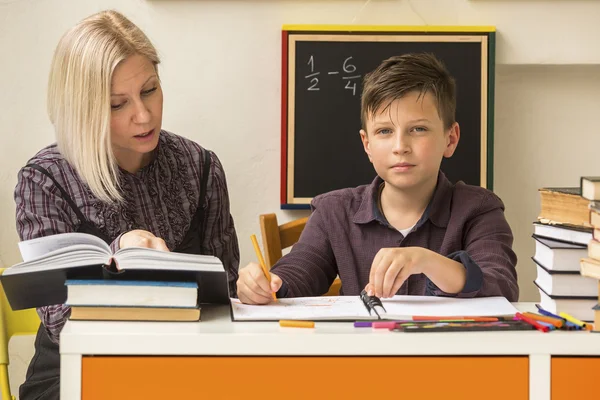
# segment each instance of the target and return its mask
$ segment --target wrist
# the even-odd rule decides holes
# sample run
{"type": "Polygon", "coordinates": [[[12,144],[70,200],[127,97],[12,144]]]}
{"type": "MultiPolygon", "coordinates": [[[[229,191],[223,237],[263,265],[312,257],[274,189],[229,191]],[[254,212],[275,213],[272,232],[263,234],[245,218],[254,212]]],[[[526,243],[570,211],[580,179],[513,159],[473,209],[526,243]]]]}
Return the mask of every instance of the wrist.
{"type": "Polygon", "coordinates": [[[418,271],[428,277],[433,269],[437,263],[439,263],[439,259],[440,255],[430,250],[425,248],[420,249],[421,254],[419,258],[420,261],[418,271]]]}

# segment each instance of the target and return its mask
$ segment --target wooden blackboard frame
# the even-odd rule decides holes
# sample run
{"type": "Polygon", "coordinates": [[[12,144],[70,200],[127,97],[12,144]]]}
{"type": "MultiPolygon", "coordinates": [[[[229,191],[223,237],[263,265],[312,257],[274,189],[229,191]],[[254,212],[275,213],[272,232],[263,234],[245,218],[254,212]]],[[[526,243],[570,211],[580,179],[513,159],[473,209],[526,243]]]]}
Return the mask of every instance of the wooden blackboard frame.
{"type": "Polygon", "coordinates": [[[304,41],[313,41],[390,42],[468,42],[481,43],[481,101],[480,110],[481,114],[480,129],[480,185],[493,191],[493,120],[495,45],[495,28],[491,27],[390,27],[364,26],[360,27],[334,26],[284,26],[282,33],[282,108],[281,131],[281,209],[308,209],[312,198],[294,196],[295,96],[296,92],[295,83],[296,43],[304,41]]]}

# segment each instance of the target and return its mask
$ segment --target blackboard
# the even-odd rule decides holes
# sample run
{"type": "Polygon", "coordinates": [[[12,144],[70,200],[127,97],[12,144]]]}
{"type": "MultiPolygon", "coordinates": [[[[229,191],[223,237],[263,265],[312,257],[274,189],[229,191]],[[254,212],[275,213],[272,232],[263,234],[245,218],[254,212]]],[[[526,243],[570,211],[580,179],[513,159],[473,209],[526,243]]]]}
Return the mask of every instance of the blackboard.
{"type": "Polygon", "coordinates": [[[419,32],[313,32],[284,30],[282,79],[284,84],[282,95],[282,177],[281,208],[306,208],[313,196],[333,190],[370,183],[375,176],[375,172],[364,151],[360,139],[360,95],[364,75],[377,67],[383,60],[395,55],[413,52],[429,52],[435,54],[446,66],[455,79],[457,87],[457,103],[456,118],[461,128],[461,138],[454,156],[442,162],[442,170],[452,182],[461,180],[469,184],[478,185],[492,189],[492,152],[493,116],[493,76],[490,72],[490,32],[419,32]]]}

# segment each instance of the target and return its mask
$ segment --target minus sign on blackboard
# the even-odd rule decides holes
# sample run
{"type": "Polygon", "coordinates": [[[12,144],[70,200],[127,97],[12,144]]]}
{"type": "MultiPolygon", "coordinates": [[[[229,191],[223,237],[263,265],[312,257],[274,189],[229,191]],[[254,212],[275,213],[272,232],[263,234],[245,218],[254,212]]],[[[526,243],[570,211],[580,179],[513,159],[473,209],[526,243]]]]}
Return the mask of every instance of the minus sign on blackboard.
{"type": "Polygon", "coordinates": [[[338,74],[339,74],[339,71],[331,71],[333,72],[328,72],[329,75],[338,74]]]}

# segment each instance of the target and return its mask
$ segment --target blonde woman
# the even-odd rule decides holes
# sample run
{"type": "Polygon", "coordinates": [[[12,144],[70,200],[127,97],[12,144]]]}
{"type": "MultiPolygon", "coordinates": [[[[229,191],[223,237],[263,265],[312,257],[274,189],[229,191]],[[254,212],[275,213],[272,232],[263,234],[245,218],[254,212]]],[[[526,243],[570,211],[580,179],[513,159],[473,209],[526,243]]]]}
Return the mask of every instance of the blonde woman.
{"type": "MultiPolygon", "coordinates": [[[[39,151],[19,173],[15,195],[17,228],[21,240],[67,232],[86,232],[102,238],[115,250],[121,247],[142,246],[171,251],[214,255],[221,259],[228,274],[230,293],[236,293],[235,284],[238,275],[239,249],[230,209],[224,170],[216,155],[191,141],[161,129],[163,98],[158,71],[159,58],[155,49],[143,32],[124,16],[114,11],[104,11],[86,18],[66,33],[59,42],[52,62],[48,88],[48,114],[55,129],[57,142],[39,151]]],[[[36,352],[28,371],[26,381],[20,388],[20,399],[59,399],[59,334],[70,312],[66,305],[54,305],[37,309],[43,323],[36,338],[36,352]]]]}

